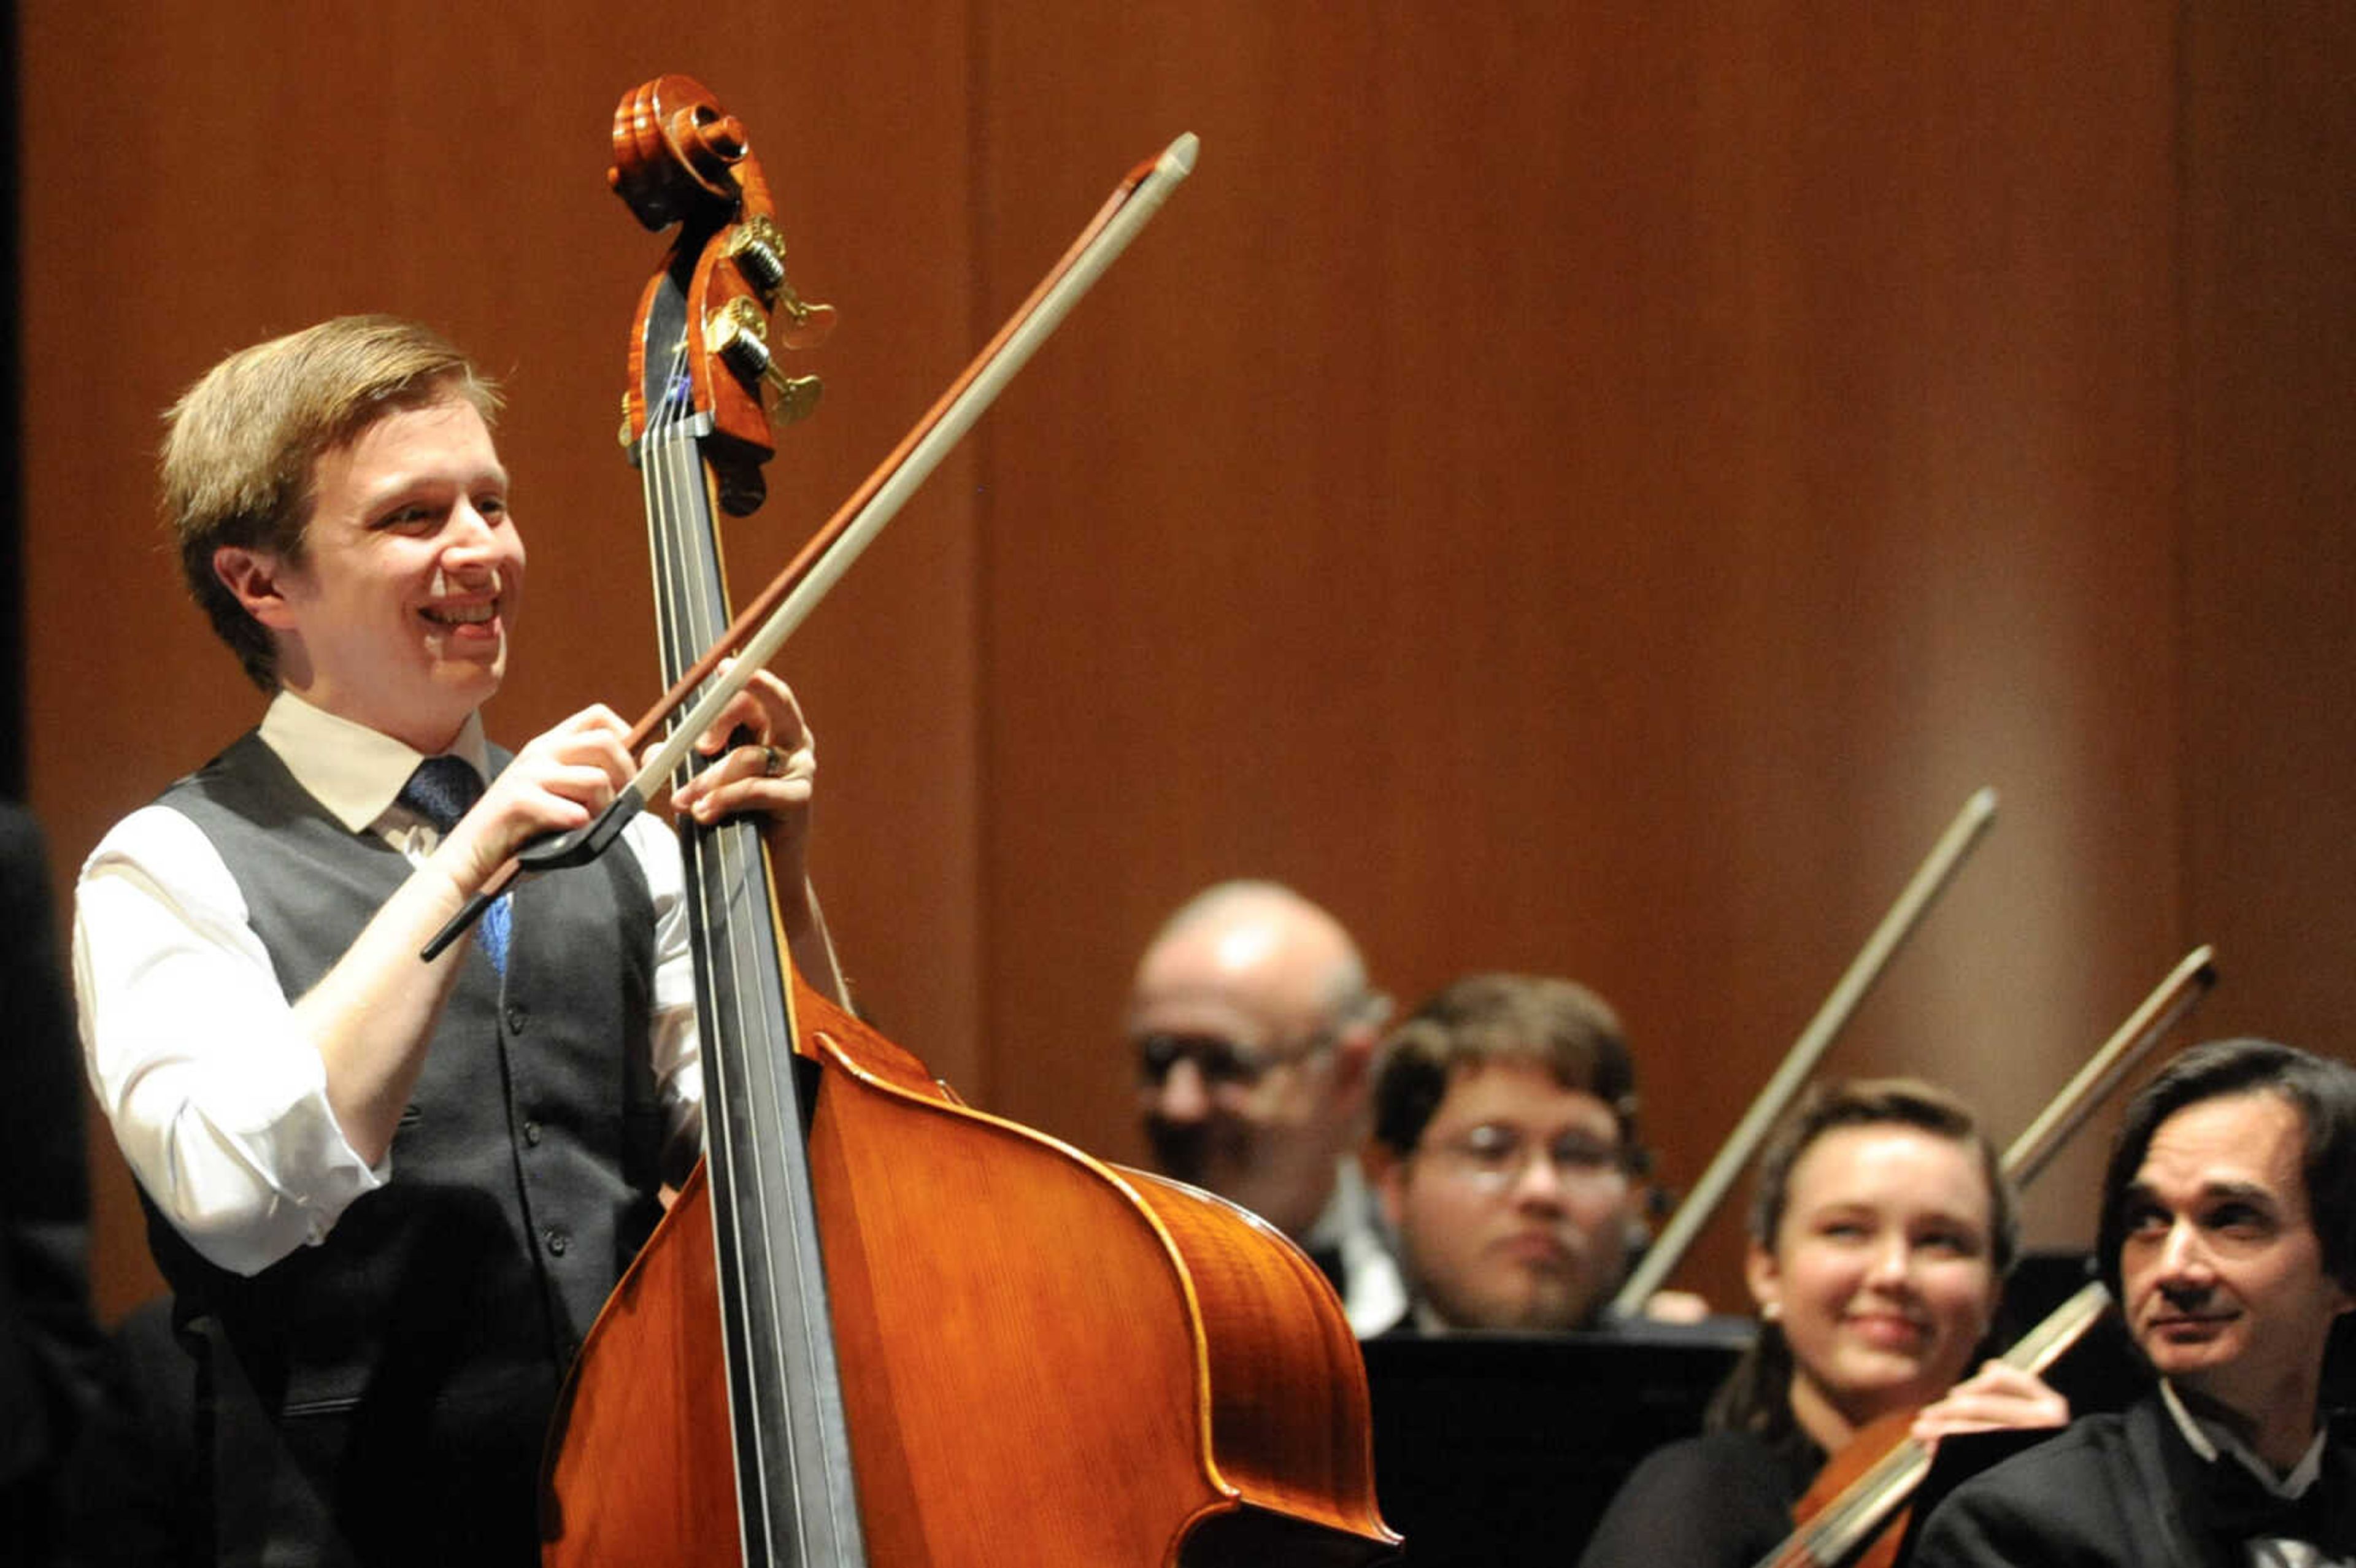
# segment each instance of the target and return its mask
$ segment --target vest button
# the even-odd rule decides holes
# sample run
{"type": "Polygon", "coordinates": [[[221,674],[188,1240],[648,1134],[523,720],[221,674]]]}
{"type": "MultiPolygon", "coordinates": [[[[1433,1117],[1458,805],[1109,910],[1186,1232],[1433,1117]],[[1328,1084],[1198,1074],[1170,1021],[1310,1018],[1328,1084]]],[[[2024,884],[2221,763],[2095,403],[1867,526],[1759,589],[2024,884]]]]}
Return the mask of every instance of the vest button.
{"type": "Polygon", "coordinates": [[[548,1250],[552,1254],[561,1256],[568,1250],[569,1237],[562,1230],[552,1227],[544,1232],[544,1241],[548,1250]]]}
{"type": "Polygon", "coordinates": [[[522,1125],[522,1134],[527,1145],[536,1147],[541,1142],[542,1131],[541,1125],[535,1120],[526,1120],[522,1125]]]}
{"type": "Polygon", "coordinates": [[[525,1030],[529,1017],[527,1009],[520,1005],[510,1005],[506,1011],[506,1022],[509,1030],[519,1035],[525,1030]]]}

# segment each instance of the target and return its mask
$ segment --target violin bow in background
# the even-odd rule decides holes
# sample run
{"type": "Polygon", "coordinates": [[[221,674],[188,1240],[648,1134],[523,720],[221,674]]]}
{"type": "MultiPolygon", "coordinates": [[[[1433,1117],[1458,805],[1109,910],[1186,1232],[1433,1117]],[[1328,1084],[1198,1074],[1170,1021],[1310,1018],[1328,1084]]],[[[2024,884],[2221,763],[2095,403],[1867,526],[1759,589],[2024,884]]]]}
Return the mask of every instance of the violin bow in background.
{"type": "Polygon", "coordinates": [[[1995,819],[1997,797],[1993,788],[1983,786],[1969,797],[1851,963],[1797,1040],[1611,1303],[1612,1317],[1633,1317],[1667,1279],[1761,1144],[1898,950],[1995,819]]]}
{"type": "Polygon", "coordinates": [[[2020,1188],[2029,1185],[2083,1123],[2154,1046],[2206,996],[2217,980],[2212,947],[2203,944],[2186,955],[2006,1150],[2002,1157],[2003,1170],[2020,1188]]]}

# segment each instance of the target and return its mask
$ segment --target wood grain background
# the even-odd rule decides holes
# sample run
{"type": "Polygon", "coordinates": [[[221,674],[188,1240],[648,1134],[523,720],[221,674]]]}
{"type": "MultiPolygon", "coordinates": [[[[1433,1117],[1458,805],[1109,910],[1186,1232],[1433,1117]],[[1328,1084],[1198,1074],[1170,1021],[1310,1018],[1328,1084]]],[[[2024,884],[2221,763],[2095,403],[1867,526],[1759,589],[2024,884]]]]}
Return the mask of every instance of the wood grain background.
{"type": "MultiPolygon", "coordinates": [[[[1140,1156],[1117,1028],[1130,964],[1163,912],[1213,878],[1276,875],[1333,907],[1403,1005],[1468,968],[1558,971],[1595,984],[1630,1019],[1665,1176],[1689,1182],[1952,813],[1982,783],[2002,791],[2002,821],[1832,1056],[1833,1072],[1918,1071],[1960,1088],[2008,1136],[2190,945],[2214,941],[2226,979],[2196,1031],[2255,1030],[2350,1054],[2356,827],[2349,520],[2356,476],[2356,12],[2338,5],[1643,4],[710,4],[691,25],[600,0],[359,7],[19,0],[27,756],[64,882],[107,824],[247,727],[260,704],[183,598],[152,519],[157,411],[223,351],[339,311],[389,309],[438,325],[502,375],[533,587],[515,677],[488,717],[510,741],[594,699],[633,712],[655,692],[634,477],[613,448],[626,315],[659,251],[603,188],[612,105],[649,75],[695,74],[754,129],[806,292],[840,306],[821,416],[787,434],[767,510],[735,529],[738,579],[764,580],[926,406],[1130,164],[1185,129],[1203,137],[1199,172],[784,657],[822,738],[821,884],[856,983],[884,1026],[979,1103],[1119,1157],[1140,1156]]],[[[154,1288],[127,1182],[101,1135],[100,1297],[111,1314],[154,1288]]],[[[2031,1199],[2034,1240],[2083,1243],[2100,1137],[2084,1138],[2031,1199]]],[[[1737,1307],[1733,1224],[1719,1224],[1683,1277],[1737,1307]]]]}

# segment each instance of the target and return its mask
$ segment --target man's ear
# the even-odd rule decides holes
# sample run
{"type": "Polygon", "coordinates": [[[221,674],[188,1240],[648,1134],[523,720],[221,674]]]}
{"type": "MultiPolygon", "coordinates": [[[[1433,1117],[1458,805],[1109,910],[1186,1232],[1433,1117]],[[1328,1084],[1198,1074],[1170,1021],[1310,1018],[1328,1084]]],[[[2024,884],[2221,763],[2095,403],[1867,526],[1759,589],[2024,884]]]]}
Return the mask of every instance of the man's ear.
{"type": "Polygon", "coordinates": [[[1325,1118],[1344,1141],[1367,1131],[1379,1030],[1372,1022],[1350,1025],[1339,1033],[1329,1049],[1323,1070],[1323,1093],[1325,1118]]]}
{"type": "Polygon", "coordinates": [[[1333,1075],[1337,1085],[1355,1090],[1370,1078],[1380,1033],[1378,1025],[1370,1020],[1352,1024],[1337,1034],[1333,1049],[1333,1075]]]}
{"type": "Polygon", "coordinates": [[[260,624],[275,631],[293,627],[282,585],[284,566],[275,551],[223,545],[215,550],[211,563],[216,579],[260,624]]]}

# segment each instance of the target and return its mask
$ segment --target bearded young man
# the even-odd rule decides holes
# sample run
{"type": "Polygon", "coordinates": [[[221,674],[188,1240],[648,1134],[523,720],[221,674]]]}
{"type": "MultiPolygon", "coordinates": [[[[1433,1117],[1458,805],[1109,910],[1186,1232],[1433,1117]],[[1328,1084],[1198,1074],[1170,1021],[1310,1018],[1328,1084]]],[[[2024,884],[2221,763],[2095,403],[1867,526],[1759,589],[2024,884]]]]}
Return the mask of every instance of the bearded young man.
{"type": "Polygon", "coordinates": [[[1471,1329],[1551,1332],[1594,1328],[1625,1273],[1641,1222],[1646,1155],[1637,1137],[1635,1071],[1618,1018],[1599,996],[1568,979],[1482,974],[1457,980],[1419,1007],[1385,1042],[1374,1093],[1374,1128],[1365,1151],[1370,1179],[1397,1242],[1412,1306],[1401,1327],[1428,1334],[1471,1329]]]}

